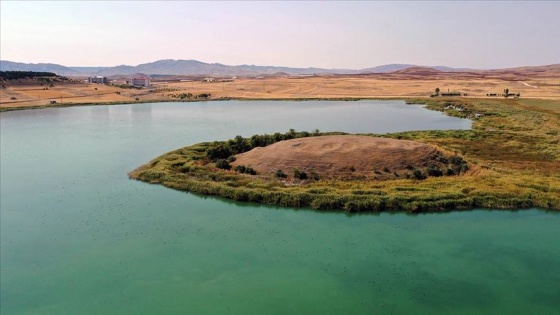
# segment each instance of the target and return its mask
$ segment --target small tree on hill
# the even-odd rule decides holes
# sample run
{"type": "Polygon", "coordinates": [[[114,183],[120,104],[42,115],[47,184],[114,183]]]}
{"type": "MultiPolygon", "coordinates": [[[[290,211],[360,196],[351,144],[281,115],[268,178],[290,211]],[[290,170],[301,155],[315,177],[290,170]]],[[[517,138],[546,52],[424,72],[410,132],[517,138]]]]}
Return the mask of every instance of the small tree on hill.
{"type": "Polygon", "coordinates": [[[438,86],[435,90],[435,95],[439,95],[440,91],[440,90],[438,86]]]}

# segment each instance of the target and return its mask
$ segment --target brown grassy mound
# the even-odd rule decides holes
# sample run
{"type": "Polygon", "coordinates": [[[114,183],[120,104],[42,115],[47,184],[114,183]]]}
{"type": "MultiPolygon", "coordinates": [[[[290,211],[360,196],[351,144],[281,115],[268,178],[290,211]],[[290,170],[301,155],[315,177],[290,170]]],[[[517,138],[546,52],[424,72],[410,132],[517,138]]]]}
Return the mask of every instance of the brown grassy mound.
{"type": "Polygon", "coordinates": [[[462,172],[445,155],[432,146],[412,141],[350,135],[328,136],[301,138],[279,142],[266,147],[256,148],[248,152],[236,155],[236,161],[230,164],[234,167],[238,165],[250,166],[260,174],[269,174],[281,170],[291,178],[295,168],[310,175],[314,173],[323,178],[370,178],[385,179],[414,176],[414,171],[418,170],[427,176],[430,168],[433,174],[437,174],[439,169],[442,175],[449,175],[462,172]],[[453,173],[447,170],[452,169],[453,173]]]}

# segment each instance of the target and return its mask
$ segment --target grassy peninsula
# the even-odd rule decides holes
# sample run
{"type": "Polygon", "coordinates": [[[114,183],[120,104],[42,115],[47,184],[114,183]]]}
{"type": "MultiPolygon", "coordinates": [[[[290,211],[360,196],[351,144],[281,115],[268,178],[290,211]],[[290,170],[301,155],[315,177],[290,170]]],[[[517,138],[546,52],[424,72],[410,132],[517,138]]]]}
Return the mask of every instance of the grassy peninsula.
{"type": "Polygon", "coordinates": [[[517,209],[535,207],[560,211],[560,109],[557,101],[505,99],[438,98],[408,100],[408,104],[424,104],[428,109],[441,111],[449,115],[473,119],[473,130],[429,131],[414,131],[386,134],[370,134],[365,136],[406,140],[428,145],[436,149],[433,159],[437,159],[441,164],[406,165],[405,169],[396,170],[377,166],[366,176],[349,167],[346,176],[327,176],[300,169],[279,169],[274,172],[259,172],[251,165],[235,164],[236,157],[255,148],[259,150],[285,140],[332,135],[336,133],[298,132],[291,130],[285,134],[257,135],[249,138],[237,137],[228,141],[200,143],[169,152],[129,173],[130,178],[163,185],[175,189],[207,195],[215,195],[240,201],[247,201],[293,207],[310,207],[316,209],[336,209],[350,212],[379,211],[434,212],[479,207],[497,209],[517,209]]]}

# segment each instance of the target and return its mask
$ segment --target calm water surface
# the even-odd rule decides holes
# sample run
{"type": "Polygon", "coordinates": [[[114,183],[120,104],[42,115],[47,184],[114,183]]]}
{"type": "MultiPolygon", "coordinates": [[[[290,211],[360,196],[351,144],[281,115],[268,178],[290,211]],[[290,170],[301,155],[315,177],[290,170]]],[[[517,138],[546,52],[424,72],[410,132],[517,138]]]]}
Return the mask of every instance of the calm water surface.
{"type": "Polygon", "coordinates": [[[560,215],[534,209],[519,212],[482,210],[412,216],[404,214],[352,215],[280,208],[201,197],[127,179],[126,172],[167,151],[198,142],[294,129],[309,130],[383,133],[414,129],[468,129],[471,123],[396,101],[324,102],[229,102],[183,103],[82,107],[1,113],[0,206],[0,314],[361,314],[385,313],[400,314],[443,313],[466,314],[558,314],[560,310],[560,215]]]}

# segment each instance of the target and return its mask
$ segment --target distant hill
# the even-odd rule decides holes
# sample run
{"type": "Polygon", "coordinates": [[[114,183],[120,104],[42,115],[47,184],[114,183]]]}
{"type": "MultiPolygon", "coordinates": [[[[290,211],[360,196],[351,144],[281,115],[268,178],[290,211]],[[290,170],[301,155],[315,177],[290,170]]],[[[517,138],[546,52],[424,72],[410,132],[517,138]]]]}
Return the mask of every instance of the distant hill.
{"type": "Polygon", "coordinates": [[[528,66],[522,67],[501,69],[489,70],[486,71],[487,74],[492,74],[513,73],[515,74],[536,77],[540,76],[551,77],[556,77],[560,80],[560,64],[551,64],[553,65],[535,66],[528,66]]]}
{"type": "Polygon", "coordinates": [[[467,71],[472,69],[464,68],[455,68],[444,66],[422,66],[411,64],[389,64],[387,65],[383,65],[371,68],[368,68],[360,70],[360,73],[364,74],[369,73],[389,73],[398,71],[410,68],[422,67],[423,68],[429,68],[440,71],[446,72],[467,71]]]}
{"type": "Polygon", "coordinates": [[[393,73],[400,74],[404,74],[423,75],[435,75],[445,71],[440,70],[428,67],[423,67],[413,66],[415,67],[411,67],[404,69],[396,71],[393,73]]]}
{"type": "Polygon", "coordinates": [[[175,75],[198,76],[230,77],[237,76],[272,76],[326,74],[362,74],[385,73],[394,73],[408,69],[413,69],[404,74],[434,74],[432,70],[450,73],[465,72],[487,73],[516,72],[527,74],[547,75],[551,73],[555,74],[560,73],[560,65],[554,65],[491,70],[476,70],[464,68],[454,68],[443,66],[420,66],[412,64],[391,64],[357,70],[351,69],[297,68],[272,66],[240,65],[234,66],[217,63],[206,63],[195,60],[180,60],[166,59],[134,66],[122,65],[111,67],[69,67],[56,64],[46,63],[31,64],[0,60],[0,71],[31,71],[52,72],[62,76],[89,76],[93,75],[114,76],[128,76],[138,73],[149,75],[175,75]]]}
{"type": "Polygon", "coordinates": [[[289,75],[318,74],[344,74],[359,73],[355,70],[343,69],[299,68],[268,66],[243,65],[233,66],[216,63],[206,63],[194,60],[177,60],[167,59],[133,66],[123,65],[112,67],[70,67],[54,64],[30,64],[7,61],[0,61],[0,70],[5,71],[47,71],[67,76],[79,76],[102,75],[106,76],[121,75],[130,75],[136,73],[145,73],[151,75],[174,75],[219,76],[223,77],[232,76],[244,76],[273,75],[279,73],[289,75]]]}
{"type": "Polygon", "coordinates": [[[411,67],[415,67],[418,65],[408,64],[386,64],[388,65],[383,65],[370,68],[368,68],[360,70],[360,73],[387,73],[402,70],[411,67]]]}

